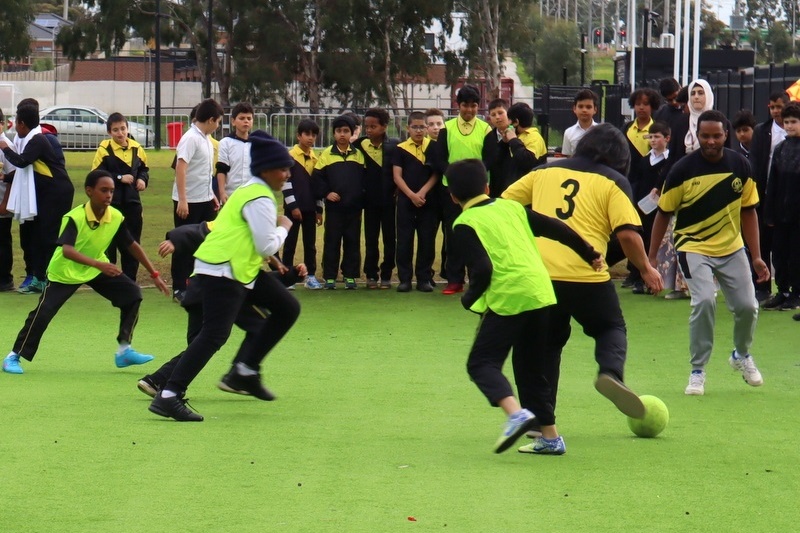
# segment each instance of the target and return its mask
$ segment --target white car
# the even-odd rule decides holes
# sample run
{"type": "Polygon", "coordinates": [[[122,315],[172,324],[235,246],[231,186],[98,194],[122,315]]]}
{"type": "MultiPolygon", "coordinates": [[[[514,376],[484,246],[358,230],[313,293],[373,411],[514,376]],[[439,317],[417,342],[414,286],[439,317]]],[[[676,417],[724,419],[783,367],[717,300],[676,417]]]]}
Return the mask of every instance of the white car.
{"type": "MultiPolygon", "coordinates": [[[[40,110],[40,123],[51,125],[56,129],[60,143],[64,149],[95,150],[101,141],[109,137],[106,127],[108,114],[94,107],[74,105],[65,105],[63,106],[53,106],[40,110]]],[[[154,132],[151,127],[128,120],[129,134],[143,146],[152,146],[154,139],[154,132]]]]}

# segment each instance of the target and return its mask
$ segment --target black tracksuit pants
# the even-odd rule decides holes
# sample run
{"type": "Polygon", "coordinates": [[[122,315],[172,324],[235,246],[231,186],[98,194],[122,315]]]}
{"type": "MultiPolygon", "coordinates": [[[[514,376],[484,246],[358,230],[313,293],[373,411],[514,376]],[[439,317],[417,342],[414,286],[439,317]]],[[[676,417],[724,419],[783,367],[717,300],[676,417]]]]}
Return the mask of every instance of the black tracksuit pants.
{"type": "Polygon", "coordinates": [[[316,272],[316,231],[317,227],[316,222],[316,211],[309,211],[307,212],[301,212],[302,217],[302,221],[298,221],[292,218],[290,212],[284,214],[292,220],[292,226],[289,231],[283,247],[282,262],[286,265],[294,265],[294,259],[299,232],[302,230],[303,252],[303,261],[306,265],[309,276],[314,276],[316,272]]]}
{"type": "MultiPolygon", "coordinates": [[[[571,334],[570,318],[574,318],[576,322],[582,326],[584,333],[595,340],[595,359],[599,366],[599,372],[608,374],[623,382],[627,348],[626,327],[614,284],[610,280],[602,283],[589,283],[553,281],[557,304],[551,307],[546,345],[546,360],[551,362],[554,366],[548,379],[551,385],[551,402],[555,408],[557,395],[561,353],[571,334]]],[[[523,400],[522,406],[531,409],[523,400]]]]}
{"type": "MultiPolygon", "coordinates": [[[[140,243],[143,225],[142,210],[142,205],[139,203],[129,203],[121,205],[111,205],[122,212],[125,218],[124,223],[135,242],[140,243]]],[[[139,263],[127,248],[120,248],[119,251],[121,269],[125,275],[136,282],[139,263]]],[[[106,252],[109,262],[117,264],[117,249],[114,242],[106,252]]]]}
{"type": "MultiPolygon", "coordinates": [[[[77,284],[65,284],[50,281],[46,286],[39,298],[36,308],[30,312],[14,344],[13,351],[25,359],[32,361],[38,349],[40,341],[49,324],[60,309],[81,285],[77,284]]],[[[125,275],[112,277],[101,273],[86,284],[102,296],[111,302],[113,306],[120,309],[120,322],[117,341],[131,343],[133,331],[138,320],[139,309],[142,298],[141,289],[125,275]]]]}
{"type": "Polygon", "coordinates": [[[277,277],[261,271],[252,290],[246,289],[241,283],[227,278],[199,275],[192,277],[183,303],[189,314],[187,337],[188,345],[186,350],[161,367],[151,378],[156,384],[165,384],[164,389],[182,394],[211,358],[227,341],[234,323],[247,332],[233,363],[241,362],[256,370],[260,370],[261,362],[292,326],[300,314],[300,305],[277,277]]]}
{"type": "MultiPolygon", "coordinates": [[[[173,200],[173,211],[174,227],[210,221],[216,219],[216,213],[213,200],[208,202],[192,203],[188,203],[188,216],[184,219],[179,218],[175,212],[177,208],[178,202],[173,200]]],[[[176,251],[172,256],[171,266],[172,290],[186,290],[186,281],[193,271],[194,265],[194,255],[176,251]]]]}
{"type": "Polygon", "coordinates": [[[362,210],[357,208],[332,209],[328,208],[324,224],[323,269],[324,280],[337,279],[341,261],[341,273],[346,278],[360,278],[361,248],[360,238],[361,230],[362,210]]]}
{"type": "Polygon", "coordinates": [[[364,210],[364,230],[365,248],[364,273],[368,279],[387,281],[391,280],[393,270],[395,266],[396,240],[395,205],[391,204],[382,206],[367,206],[364,210]],[[383,245],[383,259],[379,268],[380,248],[380,240],[381,236],[383,245]]]}
{"type": "Polygon", "coordinates": [[[432,267],[435,255],[435,246],[436,234],[439,223],[436,203],[418,208],[410,201],[398,198],[396,214],[397,247],[396,252],[398,277],[401,282],[410,282],[415,274],[417,283],[432,281],[432,267]],[[414,247],[415,235],[417,244],[416,262],[414,265],[414,247]]]}
{"type": "Polygon", "coordinates": [[[550,375],[557,364],[548,359],[551,355],[544,348],[544,341],[547,334],[550,307],[508,316],[498,315],[490,310],[483,314],[467,363],[467,369],[471,378],[493,406],[497,406],[500,400],[514,394],[511,385],[501,371],[511,349],[515,380],[521,405],[535,413],[541,425],[551,425],[555,423],[554,406],[550,375]]]}

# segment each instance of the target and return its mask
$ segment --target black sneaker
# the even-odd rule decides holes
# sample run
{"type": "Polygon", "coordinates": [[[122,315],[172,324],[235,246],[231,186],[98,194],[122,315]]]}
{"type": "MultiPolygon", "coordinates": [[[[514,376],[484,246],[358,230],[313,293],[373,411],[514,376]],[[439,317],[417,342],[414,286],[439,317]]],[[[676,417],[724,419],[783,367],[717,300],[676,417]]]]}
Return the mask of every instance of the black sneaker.
{"type": "Polygon", "coordinates": [[[425,281],[423,282],[418,282],[416,288],[418,291],[425,292],[433,292],[434,288],[430,281],[425,281]]]}
{"type": "Polygon", "coordinates": [[[403,281],[398,284],[397,288],[397,292],[410,292],[412,288],[411,282],[403,281]]]}
{"type": "Polygon", "coordinates": [[[148,375],[139,380],[137,384],[137,388],[142,392],[152,398],[154,398],[161,390],[162,386],[156,383],[152,380],[151,376],[148,375]]]}
{"type": "Polygon", "coordinates": [[[172,418],[177,421],[204,421],[203,416],[191,410],[186,405],[188,401],[181,396],[176,396],[164,399],[160,393],[154,397],[149,407],[150,411],[160,416],[168,418],[172,418]]]}
{"type": "Polygon", "coordinates": [[[174,300],[179,303],[183,303],[183,301],[185,297],[186,291],[184,290],[174,290],[173,293],[173,300],[174,300]]]}
{"type": "Polygon", "coordinates": [[[251,395],[259,399],[266,401],[272,401],[276,399],[275,395],[261,383],[260,374],[247,376],[243,376],[232,370],[222,378],[218,385],[219,389],[227,392],[244,395],[251,395]]]}
{"type": "Polygon", "coordinates": [[[792,294],[786,300],[781,306],[780,310],[792,310],[800,308],[800,296],[792,294]]]}
{"type": "Polygon", "coordinates": [[[646,286],[643,281],[636,281],[633,286],[632,291],[633,295],[634,294],[640,295],[649,294],[649,290],[646,286]]]}
{"type": "Polygon", "coordinates": [[[635,282],[631,275],[629,275],[622,281],[621,286],[623,288],[631,288],[634,286],[635,282]]]}
{"type": "Polygon", "coordinates": [[[788,295],[779,292],[766,300],[762,305],[762,309],[767,310],[780,310],[785,302],[788,300],[788,295]]]}

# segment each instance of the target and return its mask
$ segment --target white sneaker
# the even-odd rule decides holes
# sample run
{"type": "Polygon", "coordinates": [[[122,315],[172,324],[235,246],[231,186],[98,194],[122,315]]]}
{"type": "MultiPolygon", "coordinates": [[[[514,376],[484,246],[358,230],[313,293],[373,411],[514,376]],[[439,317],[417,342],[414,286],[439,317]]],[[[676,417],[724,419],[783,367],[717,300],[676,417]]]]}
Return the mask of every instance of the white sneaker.
{"type": "Polygon", "coordinates": [[[730,366],[741,373],[744,380],[748,385],[756,387],[763,385],[763,379],[761,374],[757,368],[752,357],[748,354],[745,358],[735,357],[735,350],[729,358],[729,362],[730,366]]]}
{"type": "Polygon", "coordinates": [[[689,382],[685,390],[685,395],[704,395],[704,387],[705,379],[706,375],[704,371],[699,372],[692,372],[690,375],[689,382]]]}

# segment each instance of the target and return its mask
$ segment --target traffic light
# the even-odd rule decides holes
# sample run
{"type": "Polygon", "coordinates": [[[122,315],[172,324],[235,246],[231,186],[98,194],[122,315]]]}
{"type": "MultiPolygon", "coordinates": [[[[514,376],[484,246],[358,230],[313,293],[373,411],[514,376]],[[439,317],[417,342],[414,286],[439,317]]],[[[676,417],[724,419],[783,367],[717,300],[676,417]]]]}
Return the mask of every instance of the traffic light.
{"type": "Polygon", "coordinates": [[[601,34],[601,30],[599,29],[595,29],[595,36],[598,36],[598,38],[601,34]]]}
{"type": "Polygon", "coordinates": [[[626,31],[625,30],[621,30],[620,32],[620,36],[623,37],[627,36],[626,35],[626,31]]]}

